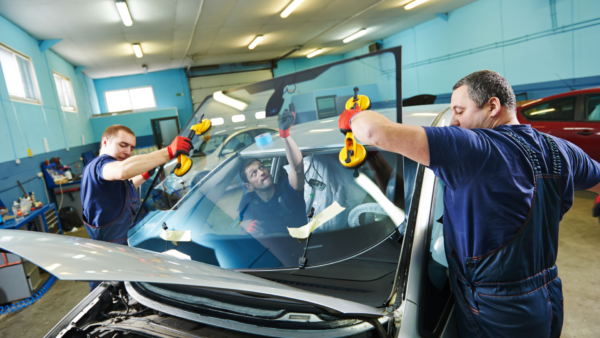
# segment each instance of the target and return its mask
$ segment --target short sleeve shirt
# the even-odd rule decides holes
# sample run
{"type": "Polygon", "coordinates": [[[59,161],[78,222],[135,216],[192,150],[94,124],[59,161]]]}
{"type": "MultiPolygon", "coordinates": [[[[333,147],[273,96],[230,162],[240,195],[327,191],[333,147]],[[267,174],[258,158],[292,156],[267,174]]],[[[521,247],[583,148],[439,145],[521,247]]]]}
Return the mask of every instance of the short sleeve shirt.
{"type": "Polygon", "coordinates": [[[116,219],[122,211],[126,202],[126,196],[125,187],[129,188],[131,196],[137,196],[135,188],[130,181],[109,181],[104,179],[102,174],[104,165],[118,160],[108,155],[101,155],[93,160],[85,166],[82,177],[81,190],[81,199],[83,210],[83,218],[89,224],[97,227],[108,224],[116,219]]]}
{"type": "Polygon", "coordinates": [[[257,220],[265,233],[283,232],[287,232],[286,227],[298,227],[306,225],[308,222],[306,211],[306,204],[304,200],[303,193],[295,190],[291,187],[288,177],[275,185],[275,192],[272,198],[265,203],[254,191],[244,194],[238,207],[238,211],[242,217],[242,220],[257,220]]]}
{"type": "MultiPolygon", "coordinates": [[[[552,160],[550,150],[540,133],[528,125],[503,125],[493,129],[466,129],[454,126],[446,127],[425,127],[430,153],[430,168],[440,180],[445,183],[444,198],[444,230],[451,245],[460,259],[482,255],[500,247],[514,236],[524,223],[531,206],[534,193],[534,176],[532,167],[524,151],[504,133],[511,131],[523,138],[535,153],[540,162],[543,173],[549,173],[552,160]]],[[[561,180],[562,186],[561,217],[572,207],[574,190],[588,189],[600,183],[600,165],[576,146],[567,141],[553,137],[559,148],[562,166],[561,180]]]]}

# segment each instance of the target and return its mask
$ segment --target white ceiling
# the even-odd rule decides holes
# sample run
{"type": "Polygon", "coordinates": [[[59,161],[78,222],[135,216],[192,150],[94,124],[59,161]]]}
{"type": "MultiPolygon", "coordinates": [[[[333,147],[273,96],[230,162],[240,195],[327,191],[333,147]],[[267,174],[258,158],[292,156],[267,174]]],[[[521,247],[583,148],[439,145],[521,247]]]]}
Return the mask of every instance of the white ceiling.
{"type": "Polygon", "coordinates": [[[292,0],[127,0],[134,23],[129,27],[122,25],[114,0],[0,0],[0,15],[17,25],[38,40],[63,38],[51,49],[76,66],[86,66],[84,73],[93,78],[100,78],[141,73],[141,65],[146,64],[151,71],[191,66],[222,64],[273,59],[285,54],[300,44],[303,48],[288,57],[301,57],[318,48],[324,48],[323,55],[344,54],[370,43],[434,18],[436,13],[449,12],[476,0],[431,0],[410,11],[403,10],[404,5],[413,0],[306,0],[285,20],[278,15],[292,0]],[[345,45],[341,40],[362,28],[368,28],[367,34],[345,45]],[[131,44],[140,42],[145,56],[139,59],[134,56],[131,44]],[[253,51],[246,48],[257,35],[265,35],[263,40],[253,51]]]}

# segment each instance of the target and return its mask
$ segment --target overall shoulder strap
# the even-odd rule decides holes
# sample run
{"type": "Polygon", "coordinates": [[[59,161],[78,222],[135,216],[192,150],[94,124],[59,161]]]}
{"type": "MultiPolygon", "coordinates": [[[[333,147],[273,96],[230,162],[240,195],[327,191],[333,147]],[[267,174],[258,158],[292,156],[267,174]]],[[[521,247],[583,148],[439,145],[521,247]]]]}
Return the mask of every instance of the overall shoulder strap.
{"type": "Polygon", "coordinates": [[[510,137],[514,141],[523,149],[531,164],[533,168],[535,175],[542,175],[541,167],[539,163],[539,159],[538,159],[536,154],[522,137],[518,135],[511,130],[502,133],[510,137]]]}

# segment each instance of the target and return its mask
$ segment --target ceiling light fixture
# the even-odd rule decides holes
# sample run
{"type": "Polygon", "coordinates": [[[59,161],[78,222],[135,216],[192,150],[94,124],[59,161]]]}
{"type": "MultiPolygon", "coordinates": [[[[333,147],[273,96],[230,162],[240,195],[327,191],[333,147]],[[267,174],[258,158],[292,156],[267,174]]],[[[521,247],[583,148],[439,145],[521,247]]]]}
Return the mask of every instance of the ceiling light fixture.
{"type": "Polygon", "coordinates": [[[424,3],[429,0],[416,0],[408,4],[404,7],[405,10],[409,10],[414,8],[424,3]]]}
{"type": "Polygon", "coordinates": [[[236,123],[245,121],[245,116],[244,114],[241,114],[237,115],[233,115],[232,118],[232,122],[236,123]]]}
{"type": "Polygon", "coordinates": [[[134,43],[133,45],[132,43],[132,47],[136,57],[138,58],[142,58],[143,57],[143,53],[141,47],[142,46],[138,43],[134,43]]]}
{"type": "Polygon", "coordinates": [[[125,26],[132,26],[132,19],[129,10],[128,6],[125,0],[116,0],[116,6],[119,13],[122,21],[125,26]]]}
{"type": "Polygon", "coordinates": [[[311,58],[322,53],[323,51],[322,49],[318,49],[312,52],[307,55],[307,58],[311,58]]]}
{"type": "Polygon", "coordinates": [[[263,37],[264,36],[260,35],[256,37],[248,47],[248,48],[252,50],[253,49],[262,41],[263,37]]]}
{"type": "Polygon", "coordinates": [[[304,1],[302,0],[295,0],[293,1],[292,1],[280,15],[282,18],[286,18],[304,1]]]}
{"type": "Polygon", "coordinates": [[[213,93],[213,97],[216,101],[224,104],[239,110],[242,111],[246,109],[248,105],[244,102],[235,99],[227,96],[221,91],[218,91],[213,93]]]}
{"type": "Polygon", "coordinates": [[[366,29],[361,29],[361,30],[349,36],[344,39],[343,38],[343,43],[347,43],[356,39],[366,34],[366,29]]]}
{"type": "MultiPolygon", "coordinates": [[[[216,118],[210,119],[212,125],[223,125],[224,123],[224,118],[220,117],[216,118]]],[[[226,131],[224,130],[220,131],[215,132],[215,134],[217,134],[226,131]]]]}
{"type": "Polygon", "coordinates": [[[262,119],[266,118],[266,111],[260,111],[255,113],[255,118],[258,119],[262,119]]]}

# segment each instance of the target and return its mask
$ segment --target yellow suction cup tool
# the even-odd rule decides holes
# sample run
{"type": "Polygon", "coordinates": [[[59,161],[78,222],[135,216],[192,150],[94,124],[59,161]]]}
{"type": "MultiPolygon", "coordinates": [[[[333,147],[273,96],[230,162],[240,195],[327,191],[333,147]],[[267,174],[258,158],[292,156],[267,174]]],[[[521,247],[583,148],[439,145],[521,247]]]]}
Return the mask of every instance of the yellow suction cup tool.
{"type": "MultiPolygon", "coordinates": [[[[210,134],[206,134],[212,129],[212,122],[208,119],[204,119],[199,123],[195,125],[191,126],[190,131],[188,137],[191,141],[194,135],[198,135],[207,143],[210,138],[210,134]]],[[[186,174],[191,168],[193,163],[191,159],[187,156],[183,155],[179,155],[177,159],[177,164],[173,171],[176,176],[180,177],[186,174]]]]}
{"type": "Polygon", "coordinates": [[[366,95],[356,95],[356,99],[355,97],[350,98],[346,103],[345,105],[345,109],[353,109],[355,106],[357,103],[361,111],[367,110],[369,109],[371,105],[370,100],[366,95]]]}
{"type": "Polygon", "coordinates": [[[177,159],[177,164],[174,170],[175,175],[179,177],[180,177],[184,175],[191,169],[192,165],[192,160],[188,157],[184,155],[179,155],[177,159]]]}
{"type": "Polygon", "coordinates": [[[340,162],[344,167],[352,169],[357,168],[365,162],[367,153],[365,147],[358,143],[357,143],[355,138],[352,132],[347,132],[345,140],[345,145],[342,149],[339,154],[339,158],[340,162]]]}

